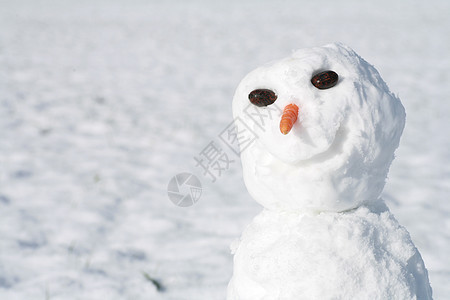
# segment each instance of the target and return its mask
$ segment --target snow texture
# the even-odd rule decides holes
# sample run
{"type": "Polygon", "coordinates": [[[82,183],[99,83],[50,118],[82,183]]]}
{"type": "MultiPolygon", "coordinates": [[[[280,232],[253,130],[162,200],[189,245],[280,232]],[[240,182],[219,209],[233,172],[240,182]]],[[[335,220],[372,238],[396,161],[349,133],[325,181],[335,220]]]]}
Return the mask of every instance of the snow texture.
{"type": "Polygon", "coordinates": [[[239,81],[251,70],[273,59],[288,56],[292,50],[342,41],[376,67],[393,92],[401,98],[407,114],[406,126],[382,196],[399,222],[407,228],[428,269],[434,299],[450,299],[450,206],[449,197],[450,155],[449,121],[450,69],[450,2],[445,0],[415,1],[213,1],[148,1],[0,0],[0,299],[225,299],[233,264],[229,245],[262,209],[247,193],[238,156],[219,140],[219,135],[232,121],[231,100],[239,81]],[[167,197],[167,186],[172,177],[183,172],[195,173],[203,185],[202,196],[195,205],[185,208],[175,206],[167,197]],[[212,140],[234,161],[214,182],[193,160],[212,140]],[[164,289],[159,290],[150,279],[160,282],[164,289]]]}
{"type": "Polygon", "coordinates": [[[240,120],[251,130],[247,130],[242,126],[237,128],[245,140],[255,135],[259,138],[242,152],[243,170],[247,188],[254,199],[267,208],[282,210],[298,210],[311,209],[319,211],[341,211],[351,209],[378,199],[383,188],[387,174],[404,127],[405,113],[401,101],[392,94],[376,70],[349,48],[341,44],[331,44],[324,47],[320,47],[298,50],[286,59],[258,68],[244,78],[237,89],[233,102],[233,113],[235,118],[240,120]],[[279,128],[282,110],[289,104],[296,104],[299,108],[299,118],[288,135],[282,135],[279,128]],[[248,95],[252,91],[260,88],[273,90],[278,96],[276,102],[269,106],[261,107],[249,105],[248,95]],[[311,77],[324,70],[333,70],[340,76],[336,86],[325,90],[318,89],[311,84],[311,77]],[[254,116],[269,115],[265,120],[254,116]]]}
{"type": "Polygon", "coordinates": [[[388,210],[371,212],[367,207],[360,207],[353,211],[341,213],[324,212],[317,214],[303,214],[265,210],[257,216],[245,231],[235,254],[234,274],[228,290],[228,299],[380,299],[431,299],[431,292],[426,271],[421,256],[410,240],[408,232],[399,224],[388,210]]]}
{"type": "Polygon", "coordinates": [[[405,124],[405,112],[400,100],[391,93],[377,71],[347,46],[335,43],[324,46],[299,50],[287,58],[256,69],[244,78],[237,89],[233,102],[234,118],[243,120],[249,130],[237,125],[237,132],[242,132],[242,140],[248,140],[253,133],[259,138],[245,148],[241,155],[245,182],[250,193],[265,209],[247,228],[235,250],[234,272],[228,288],[228,299],[431,299],[431,288],[424,264],[408,233],[385,208],[383,212],[368,210],[365,206],[384,204],[380,198],[387,174],[405,124]],[[248,96],[252,91],[260,88],[272,90],[278,95],[275,102],[264,107],[251,106],[258,114],[249,112],[248,96]],[[293,104],[298,105],[300,116],[287,136],[280,132],[279,125],[284,107],[293,104]],[[318,89],[311,82],[311,78],[325,70],[332,70],[339,74],[339,81],[332,88],[318,89]],[[283,109],[273,110],[270,117],[263,122],[253,116],[267,114],[274,105],[283,109]],[[316,216],[305,216],[305,212],[320,213],[316,216]]]}

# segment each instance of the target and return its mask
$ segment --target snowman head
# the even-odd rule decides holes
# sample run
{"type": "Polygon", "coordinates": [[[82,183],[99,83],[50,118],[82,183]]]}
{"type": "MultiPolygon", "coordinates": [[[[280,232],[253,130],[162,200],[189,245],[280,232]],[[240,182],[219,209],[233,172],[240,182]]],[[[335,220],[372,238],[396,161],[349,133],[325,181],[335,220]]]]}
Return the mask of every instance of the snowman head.
{"type": "Polygon", "coordinates": [[[256,201],[269,209],[286,210],[344,211],[377,200],[384,186],[387,174],[404,127],[405,119],[404,109],[399,99],[391,93],[375,68],[364,60],[348,47],[341,44],[332,44],[322,47],[303,49],[295,52],[289,57],[258,68],[247,75],[238,86],[233,101],[233,111],[241,148],[241,155],[246,186],[256,201]]]}

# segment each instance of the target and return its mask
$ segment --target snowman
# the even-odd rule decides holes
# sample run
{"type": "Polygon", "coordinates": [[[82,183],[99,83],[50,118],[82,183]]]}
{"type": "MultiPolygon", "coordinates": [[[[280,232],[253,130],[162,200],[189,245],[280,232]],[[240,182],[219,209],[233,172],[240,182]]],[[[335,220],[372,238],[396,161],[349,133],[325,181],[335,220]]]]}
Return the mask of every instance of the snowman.
{"type": "Polygon", "coordinates": [[[247,227],[239,240],[233,243],[234,269],[232,278],[228,286],[227,300],[316,299],[431,299],[431,289],[426,268],[406,229],[399,224],[380,197],[385,181],[405,124],[405,111],[399,99],[391,93],[375,68],[364,60],[348,47],[339,43],[296,51],[289,57],[260,67],[248,74],[237,87],[233,102],[233,115],[242,127],[237,126],[241,141],[254,141],[241,150],[244,180],[249,194],[265,208],[247,227]],[[255,112],[266,117],[257,119],[255,112]]]}

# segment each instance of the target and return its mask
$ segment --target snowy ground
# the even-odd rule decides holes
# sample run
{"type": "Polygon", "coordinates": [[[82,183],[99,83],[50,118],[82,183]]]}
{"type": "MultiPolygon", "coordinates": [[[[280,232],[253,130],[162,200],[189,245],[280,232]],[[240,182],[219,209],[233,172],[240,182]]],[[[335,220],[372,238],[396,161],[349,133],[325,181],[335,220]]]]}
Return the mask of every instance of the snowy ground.
{"type": "Polygon", "coordinates": [[[248,196],[243,184],[239,159],[220,142],[219,135],[231,121],[231,99],[238,82],[248,71],[265,62],[287,56],[293,49],[343,41],[376,66],[393,91],[399,94],[407,110],[407,124],[385,193],[388,204],[399,220],[409,230],[427,265],[436,300],[450,298],[450,137],[448,133],[450,121],[450,1],[348,1],[343,4],[333,1],[202,1],[30,1],[0,1],[0,299],[223,299],[233,269],[229,246],[261,208],[248,196]],[[167,183],[179,172],[195,172],[203,184],[203,193],[198,203],[188,208],[176,207],[167,197],[167,183]],[[192,159],[212,141],[222,147],[234,161],[213,184],[192,159]],[[152,280],[160,282],[165,288],[159,292],[152,280]]]}

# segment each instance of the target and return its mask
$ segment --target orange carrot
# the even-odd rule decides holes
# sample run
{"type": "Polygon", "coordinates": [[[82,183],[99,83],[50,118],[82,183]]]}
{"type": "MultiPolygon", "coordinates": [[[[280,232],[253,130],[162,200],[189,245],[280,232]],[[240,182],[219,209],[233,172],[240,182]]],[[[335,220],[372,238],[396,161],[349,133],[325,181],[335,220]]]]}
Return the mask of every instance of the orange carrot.
{"type": "Polygon", "coordinates": [[[285,107],[281,118],[280,125],[280,131],[285,135],[290,132],[295,122],[297,121],[299,109],[297,105],[293,104],[290,104],[285,107]]]}

